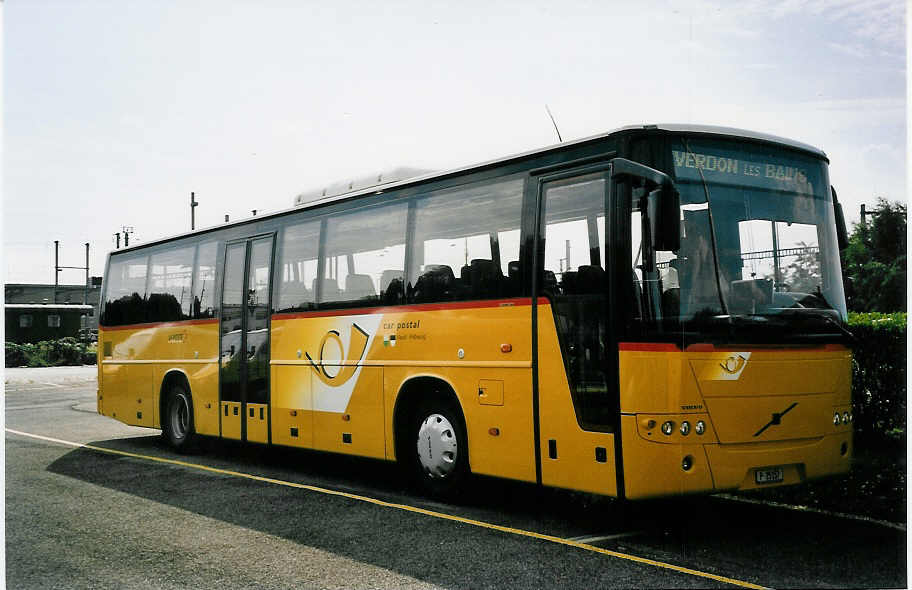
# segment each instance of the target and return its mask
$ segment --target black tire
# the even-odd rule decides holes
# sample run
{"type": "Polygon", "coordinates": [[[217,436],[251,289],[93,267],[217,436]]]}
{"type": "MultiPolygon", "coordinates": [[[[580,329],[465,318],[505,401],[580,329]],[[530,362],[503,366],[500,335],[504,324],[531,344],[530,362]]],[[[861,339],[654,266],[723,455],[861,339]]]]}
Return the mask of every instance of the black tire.
{"type": "Polygon", "coordinates": [[[161,421],[163,437],[172,448],[179,452],[185,452],[191,449],[195,436],[192,399],[190,394],[182,384],[170,386],[164,406],[164,410],[161,421]]]}
{"type": "Polygon", "coordinates": [[[406,448],[413,478],[422,490],[432,496],[443,499],[452,499],[465,485],[469,475],[468,447],[465,423],[461,410],[451,402],[439,400],[430,400],[419,405],[413,414],[406,448]]]}

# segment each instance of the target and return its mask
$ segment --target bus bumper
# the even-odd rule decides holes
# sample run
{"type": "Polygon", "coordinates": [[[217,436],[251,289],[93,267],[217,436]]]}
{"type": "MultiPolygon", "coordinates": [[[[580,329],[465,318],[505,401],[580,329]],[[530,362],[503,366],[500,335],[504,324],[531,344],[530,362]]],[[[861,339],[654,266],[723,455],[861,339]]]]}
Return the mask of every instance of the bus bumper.
{"type": "Polygon", "coordinates": [[[629,499],[642,499],[666,496],[752,489],[798,484],[817,478],[845,473],[850,470],[852,451],[852,435],[850,431],[831,434],[819,438],[758,443],[722,444],[717,443],[671,444],[644,439],[638,435],[634,416],[622,416],[623,444],[624,496],[629,499]],[[758,471],[777,474],[780,469],[782,475],[769,482],[758,483],[758,471]]]}

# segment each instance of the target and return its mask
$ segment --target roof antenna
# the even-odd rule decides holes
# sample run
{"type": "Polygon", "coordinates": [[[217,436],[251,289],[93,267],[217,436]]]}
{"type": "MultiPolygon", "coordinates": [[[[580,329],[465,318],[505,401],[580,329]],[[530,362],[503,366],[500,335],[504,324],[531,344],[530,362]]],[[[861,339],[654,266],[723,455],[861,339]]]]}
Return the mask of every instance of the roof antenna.
{"type": "Polygon", "coordinates": [[[554,127],[560,143],[562,143],[562,139],[556,123],[554,118],[547,104],[545,104],[545,107],[554,127]]]}

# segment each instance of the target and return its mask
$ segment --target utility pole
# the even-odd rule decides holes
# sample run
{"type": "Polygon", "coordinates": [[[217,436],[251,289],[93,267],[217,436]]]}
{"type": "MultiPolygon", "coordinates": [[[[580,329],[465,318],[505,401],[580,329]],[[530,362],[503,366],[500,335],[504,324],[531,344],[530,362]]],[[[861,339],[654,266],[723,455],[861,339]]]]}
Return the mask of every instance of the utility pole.
{"type": "Polygon", "coordinates": [[[85,243],[86,251],[86,267],[81,267],[59,266],[59,240],[55,240],[55,267],[54,276],[55,280],[54,289],[53,302],[57,304],[57,294],[59,283],[59,272],[64,269],[86,270],[86,289],[84,293],[84,304],[87,300],[87,292],[89,281],[89,243],[85,243]]]}
{"type": "Polygon", "coordinates": [[[190,200],[191,224],[191,231],[195,230],[195,209],[199,203],[195,201],[195,193],[191,191],[190,200]]]}
{"type": "Polygon", "coordinates": [[[879,210],[874,210],[866,211],[866,204],[861,204],[860,209],[860,215],[862,227],[866,225],[866,215],[873,216],[882,212],[879,210]]]}
{"type": "Polygon", "coordinates": [[[57,294],[59,278],[60,267],[59,266],[59,240],[54,240],[55,248],[55,263],[54,282],[53,303],[56,304],[57,302],[57,294]]]}
{"type": "Polygon", "coordinates": [[[90,243],[85,243],[86,255],[85,269],[86,271],[86,277],[84,293],[84,298],[83,305],[87,304],[88,298],[88,292],[90,287],[89,264],[89,257],[90,243]]]}

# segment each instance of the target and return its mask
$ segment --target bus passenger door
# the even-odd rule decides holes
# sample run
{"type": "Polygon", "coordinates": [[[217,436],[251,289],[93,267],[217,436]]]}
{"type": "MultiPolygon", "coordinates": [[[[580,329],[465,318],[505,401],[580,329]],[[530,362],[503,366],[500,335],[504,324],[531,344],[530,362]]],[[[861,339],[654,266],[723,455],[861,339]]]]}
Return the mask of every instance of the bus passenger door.
{"type": "Polygon", "coordinates": [[[269,332],[270,288],[273,236],[267,236],[227,244],[221,309],[220,380],[220,420],[222,437],[264,443],[269,443],[269,332]]]}
{"type": "Polygon", "coordinates": [[[617,475],[615,464],[617,410],[617,377],[611,361],[612,336],[608,303],[609,287],[606,252],[606,207],[608,182],[607,163],[573,171],[555,173],[539,179],[535,310],[536,315],[539,446],[542,484],[610,495],[617,495],[617,475]]]}

